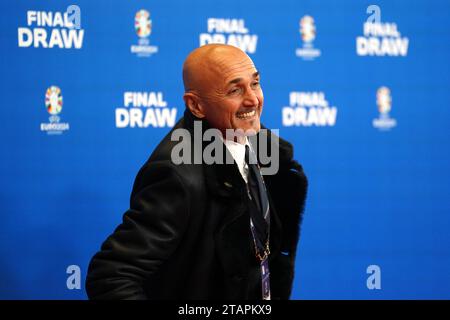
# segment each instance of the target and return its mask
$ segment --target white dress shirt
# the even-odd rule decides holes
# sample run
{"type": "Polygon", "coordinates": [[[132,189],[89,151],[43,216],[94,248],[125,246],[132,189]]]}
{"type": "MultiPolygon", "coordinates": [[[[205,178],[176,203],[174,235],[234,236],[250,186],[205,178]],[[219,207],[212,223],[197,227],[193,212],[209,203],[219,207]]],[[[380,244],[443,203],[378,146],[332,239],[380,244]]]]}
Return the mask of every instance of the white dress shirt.
{"type": "Polygon", "coordinates": [[[230,153],[237,164],[241,175],[245,182],[248,183],[248,167],[245,161],[245,145],[249,145],[250,146],[247,138],[245,138],[245,144],[238,143],[231,140],[227,140],[222,138],[222,140],[230,153]]]}

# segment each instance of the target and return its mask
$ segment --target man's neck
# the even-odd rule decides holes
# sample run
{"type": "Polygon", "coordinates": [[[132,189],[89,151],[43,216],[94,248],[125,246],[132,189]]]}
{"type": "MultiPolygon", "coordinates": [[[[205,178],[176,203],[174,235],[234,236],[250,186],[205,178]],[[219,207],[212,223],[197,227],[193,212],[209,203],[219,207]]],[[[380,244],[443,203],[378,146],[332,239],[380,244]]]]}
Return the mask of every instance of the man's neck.
{"type": "Polygon", "coordinates": [[[222,139],[223,141],[232,142],[238,143],[243,145],[247,144],[248,138],[247,140],[247,136],[243,135],[236,135],[234,134],[230,136],[223,132],[221,132],[222,134],[222,139]]]}

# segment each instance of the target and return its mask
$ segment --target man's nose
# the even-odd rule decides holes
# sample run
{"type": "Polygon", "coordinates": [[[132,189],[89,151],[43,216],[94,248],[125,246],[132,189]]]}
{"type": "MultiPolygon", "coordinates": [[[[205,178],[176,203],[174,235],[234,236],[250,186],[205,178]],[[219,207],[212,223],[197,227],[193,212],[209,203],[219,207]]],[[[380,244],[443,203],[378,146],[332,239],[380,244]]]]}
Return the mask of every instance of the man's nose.
{"type": "Polygon", "coordinates": [[[258,97],[255,91],[251,88],[247,88],[246,92],[245,93],[243,105],[249,107],[253,107],[258,106],[259,102],[258,97]]]}

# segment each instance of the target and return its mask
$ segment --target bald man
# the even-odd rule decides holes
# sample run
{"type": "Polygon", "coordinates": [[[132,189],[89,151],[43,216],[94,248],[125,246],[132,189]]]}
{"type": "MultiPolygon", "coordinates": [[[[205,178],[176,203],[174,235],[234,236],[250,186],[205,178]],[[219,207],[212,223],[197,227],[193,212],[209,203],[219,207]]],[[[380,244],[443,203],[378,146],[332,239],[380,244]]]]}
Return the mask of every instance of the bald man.
{"type": "Polygon", "coordinates": [[[129,210],[124,214],[123,221],[102,245],[101,249],[91,260],[85,285],[90,299],[249,299],[253,300],[286,299],[290,297],[294,276],[295,260],[308,182],[302,168],[293,158],[293,149],[291,144],[267,131],[266,135],[273,152],[278,152],[278,169],[275,174],[261,175],[263,165],[249,161],[252,156],[258,162],[257,147],[250,142],[251,138],[262,137],[261,115],[264,101],[259,72],[250,58],[237,47],[213,44],[201,47],[190,53],[183,66],[184,98],[186,108],[184,116],[160,143],[138,173],[132,191],[129,210]],[[191,146],[197,144],[203,151],[208,143],[195,140],[194,130],[198,125],[202,131],[215,130],[223,153],[216,152],[233,161],[218,161],[211,164],[194,162],[192,153],[185,162],[174,161],[174,150],[179,142],[174,137],[175,132],[188,132],[191,146]],[[231,131],[235,135],[226,136],[231,131]]]}
{"type": "Polygon", "coordinates": [[[186,105],[194,116],[200,119],[206,119],[210,126],[224,132],[227,129],[241,129],[245,131],[252,130],[258,132],[260,128],[260,117],[262,110],[264,98],[260,85],[260,76],[251,59],[242,51],[235,47],[215,44],[201,47],[193,51],[186,60],[183,67],[183,77],[185,89],[184,100],[186,105]]]}

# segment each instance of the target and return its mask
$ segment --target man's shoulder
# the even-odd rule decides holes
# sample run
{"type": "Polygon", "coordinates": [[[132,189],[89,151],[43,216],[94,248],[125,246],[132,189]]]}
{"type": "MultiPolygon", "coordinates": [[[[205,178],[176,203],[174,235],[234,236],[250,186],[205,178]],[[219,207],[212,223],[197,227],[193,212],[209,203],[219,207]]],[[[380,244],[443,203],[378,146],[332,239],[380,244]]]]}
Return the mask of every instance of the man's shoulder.
{"type": "Polygon", "coordinates": [[[270,146],[272,151],[274,147],[277,150],[279,158],[279,162],[282,167],[288,165],[293,161],[294,153],[294,148],[292,143],[285,139],[280,137],[277,131],[275,132],[269,129],[262,125],[261,127],[262,129],[258,135],[259,142],[267,138],[267,144],[265,143],[264,145],[270,146]]]}
{"type": "Polygon", "coordinates": [[[134,187],[134,189],[139,188],[146,185],[154,180],[162,179],[171,177],[174,179],[178,180],[188,188],[198,188],[202,180],[203,171],[201,166],[189,163],[179,163],[173,159],[173,148],[182,142],[172,137],[175,130],[187,130],[184,122],[184,118],[181,119],[174,127],[160,142],[140,169],[137,175],[134,187]]]}
{"type": "Polygon", "coordinates": [[[178,130],[185,130],[185,123],[184,118],[181,118],[168,134],[164,137],[154,149],[146,163],[147,164],[154,162],[163,162],[171,160],[172,150],[180,141],[173,140],[174,132],[178,130]]]}

